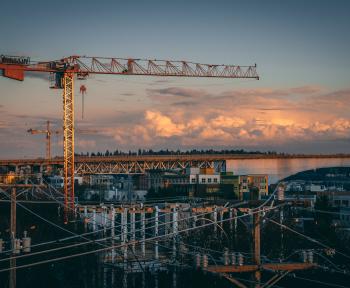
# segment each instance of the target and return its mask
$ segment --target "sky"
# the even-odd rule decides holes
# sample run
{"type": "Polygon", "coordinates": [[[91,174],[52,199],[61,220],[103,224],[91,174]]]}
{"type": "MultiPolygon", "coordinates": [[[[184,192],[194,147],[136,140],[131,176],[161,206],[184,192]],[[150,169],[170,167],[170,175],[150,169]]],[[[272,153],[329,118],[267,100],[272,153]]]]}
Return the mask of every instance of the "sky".
{"type": "MultiPolygon", "coordinates": [[[[76,133],[76,148],[78,152],[114,150],[161,149],[239,149],[296,153],[350,153],[350,78],[350,32],[350,2],[345,0],[313,1],[286,0],[226,1],[222,0],[210,1],[88,1],[2,1],[0,23],[0,54],[30,56],[32,60],[50,60],[72,55],[104,56],[178,60],[190,60],[201,63],[249,65],[257,64],[260,80],[232,79],[163,78],[135,76],[92,76],[86,81],[76,82],[76,127],[92,133],[76,133]],[[85,98],[85,118],[81,117],[82,105],[78,87],[83,84],[88,88],[85,98]]],[[[0,77],[0,158],[31,158],[45,155],[44,135],[31,135],[26,132],[29,128],[43,129],[47,120],[53,121],[53,129],[60,130],[62,125],[62,91],[49,89],[48,75],[30,74],[21,82],[0,77]]],[[[53,141],[53,154],[62,156],[62,135],[55,135],[53,141]]]]}

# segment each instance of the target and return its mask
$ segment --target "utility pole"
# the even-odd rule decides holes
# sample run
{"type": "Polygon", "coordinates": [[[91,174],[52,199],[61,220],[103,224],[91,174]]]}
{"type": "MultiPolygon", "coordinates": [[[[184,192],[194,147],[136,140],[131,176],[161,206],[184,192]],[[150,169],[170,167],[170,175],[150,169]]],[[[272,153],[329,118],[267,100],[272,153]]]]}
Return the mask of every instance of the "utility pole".
{"type": "MultiPolygon", "coordinates": [[[[21,248],[20,245],[20,240],[16,238],[16,214],[17,188],[24,188],[43,187],[47,187],[43,185],[21,184],[0,184],[0,188],[11,188],[10,201],[11,208],[10,215],[10,236],[11,242],[12,256],[10,259],[10,267],[9,284],[9,288],[16,288],[16,260],[14,256],[20,253],[21,248]]],[[[30,252],[30,238],[29,239],[29,243],[26,232],[23,239],[26,238],[25,245],[22,246],[29,249],[24,249],[24,252],[30,252]]]]}
{"type": "Polygon", "coordinates": [[[254,262],[257,266],[258,268],[254,273],[253,277],[254,277],[255,286],[256,288],[260,288],[261,274],[260,267],[261,263],[260,246],[260,208],[259,211],[253,215],[253,242],[254,248],[253,246],[254,258],[254,262]]]}
{"type": "MultiPolygon", "coordinates": [[[[12,186],[11,195],[11,211],[10,228],[11,238],[12,250],[12,254],[14,257],[16,246],[16,188],[12,186]]],[[[11,266],[9,281],[9,288],[16,288],[16,259],[12,257],[11,256],[10,263],[10,268],[11,266]]]]}

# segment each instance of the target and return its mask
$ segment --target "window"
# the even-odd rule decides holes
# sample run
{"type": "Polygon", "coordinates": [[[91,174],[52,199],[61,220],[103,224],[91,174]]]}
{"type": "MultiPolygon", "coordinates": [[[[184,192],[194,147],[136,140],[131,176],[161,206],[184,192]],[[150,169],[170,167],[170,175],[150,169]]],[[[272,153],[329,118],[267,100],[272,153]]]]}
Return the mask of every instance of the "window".
{"type": "Polygon", "coordinates": [[[212,181],[212,179],[210,178],[208,178],[208,183],[211,183],[212,181]]]}
{"type": "Polygon", "coordinates": [[[213,181],[215,183],[217,183],[217,178],[214,178],[213,181]]]}
{"type": "Polygon", "coordinates": [[[206,183],[206,179],[204,178],[203,177],[201,182],[203,183],[206,183]]]}
{"type": "Polygon", "coordinates": [[[191,183],[196,183],[196,179],[194,178],[192,178],[191,181],[191,183]]]}

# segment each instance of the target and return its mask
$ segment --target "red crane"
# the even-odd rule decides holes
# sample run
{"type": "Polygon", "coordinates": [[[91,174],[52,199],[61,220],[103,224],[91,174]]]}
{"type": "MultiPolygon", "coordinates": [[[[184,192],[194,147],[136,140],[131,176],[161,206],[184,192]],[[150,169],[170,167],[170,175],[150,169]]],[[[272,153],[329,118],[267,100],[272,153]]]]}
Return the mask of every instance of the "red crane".
{"type": "Polygon", "coordinates": [[[84,79],[90,74],[132,75],[155,76],[194,77],[235,78],[241,78],[259,79],[256,69],[256,65],[250,66],[201,64],[193,62],[183,61],[155,60],[123,58],[92,57],[82,56],[72,56],[52,61],[34,62],[28,57],[10,56],[0,55],[0,68],[3,72],[3,76],[12,79],[23,81],[25,76],[25,72],[28,71],[51,73],[53,83],[50,88],[63,89],[63,131],[64,137],[63,141],[64,145],[64,181],[65,209],[67,213],[68,206],[74,209],[74,78],[80,79],[84,79]]]}

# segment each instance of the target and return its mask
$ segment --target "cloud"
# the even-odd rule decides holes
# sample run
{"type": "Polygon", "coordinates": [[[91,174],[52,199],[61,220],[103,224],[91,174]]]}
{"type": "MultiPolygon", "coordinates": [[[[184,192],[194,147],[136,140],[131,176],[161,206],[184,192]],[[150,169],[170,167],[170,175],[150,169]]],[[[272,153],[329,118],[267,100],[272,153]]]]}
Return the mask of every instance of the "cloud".
{"type": "Polygon", "coordinates": [[[77,138],[76,142],[75,140],[76,146],[76,147],[82,149],[86,150],[90,150],[96,147],[96,141],[94,140],[88,140],[77,138]]]}
{"type": "Polygon", "coordinates": [[[173,82],[173,80],[169,79],[158,79],[160,80],[156,80],[150,83],[149,85],[152,86],[161,85],[173,82]]]}
{"type": "Polygon", "coordinates": [[[211,124],[213,127],[230,128],[237,128],[243,126],[246,122],[246,121],[238,117],[231,117],[219,115],[219,116],[211,120],[211,124]]]}
{"type": "Polygon", "coordinates": [[[165,137],[180,136],[184,134],[185,126],[186,128],[185,124],[180,124],[174,123],[172,119],[170,117],[166,116],[159,112],[155,111],[146,111],[145,115],[145,119],[148,123],[148,127],[149,127],[155,131],[156,135],[156,136],[165,137]]]}
{"type": "Polygon", "coordinates": [[[206,96],[207,94],[205,90],[199,89],[186,88],[178,87],[167,87],[169,88],[155,89],[148,89],[146,90],[148,95],[152,100],[161,101],[166,101],[170,99],[179,99],[181,98],[186,99],[200,98],[206,96]]]}
{"type": "MultiPolygon", "coordinates": [[[[148,89],[147,93],[150,99],[155,100],[132,106],[128,109],[118,106],[120,110],[101,115],[97,113],[87,122],[76,124],[85,126],[83,128],[100,130],[95,140],[84,140],[76,145],[80,150],[105,149],[121,149],[125,150],[143,148],[160,149],[164,148],[175,149],[235,147],[258,150],[262,147],[272,147],[280,151],[295,151],[304,147],[320,147],[327,152],[327,144],[330,149],[348,149],[344,143],[350,139],[350,89],[332,90],[316,85],[297,86],[299,87],[276,88],[266,87],[233,89],[224,91],[176,87],[170,87],[162,89],[148,89]]],[[[17,115],[7,113],[0,123],[3,135],[21,143],[24,132],[30,127],[37,128],[44,127],[47,117],[21,114],[17,115]],[[17,132],[12,126],[21,127],[22,131],[17,132]],[[11,128],[5,126],[10,124],[11,128]]],[[[81,138],[77,132],[77,139],[81,138]]]]}
{"type": "Polygon", "coordinates": [[[261,119],[244,119],[240,117],[235,117],[220,115],[195,116],[184,118],[180,121],[175,119],[176,115],[167,115],[159,111],[153,110],[145,112],[143,122],[127,128],[121,128],[114,130],[112,134],[114,138],[120,144],[153,147],[162,145],[173,146],[199,147],[226,146],[228,145],[238,147],[259,147],[259,145],[285,145],[292,141],[322,141],[334,139],[344,139],[350,135],[350,119],[340,118],[329,121],[309,121],[299,122],[292,119],[282,118],[275,118],[268,121],[258,121],[261,119]]]}
{"type": "Polygon", "coordinates": [[[308,94],[312,94],[320,92],[324,90],[321,86],[305,85],[307,86],[303,86],[291,88],[288,90],[292,93],[299,94],[304,94],[302,95],[308,94]]]}
{"type": "Polygon", "coordinates": [[[181,101],[179,102],[172,103],[172,105],[177,106],[195,106],[199,103],[195,101],[181,101]]]}
{"type": "Polygon", "coordinates": [[[207,139],[216,140],[220,142],[223,141],[232,140],[232,138],[231,134],[221,129],[215,129],[211,127],[206,128],[208,129],[203,129],[199,135],[203,140],[207,139]]]}
{"type": "Polygon", "coordinates": [[[135,93],[131,93],[127,92],[128,93],[122,93],[119,95],[126,96],[135,96],[136,94],[135,93]]]}
{"type": "Polygon", "coordinates": [[[349,117],[350,109],[347,104],[350,99],[350,89],[331,91],[318,86],[309,85],[282,89],[266,88],[244,89],[238,89],[215,93],[211,93],[201,89],[193,89],[173,87],[148,90],[148,93],[162,97],[160,106],[155,105],[134,121],[127,126],[126,121],[118,130],[114,130],[112,134],[118,143],[151,147],[220,147],[227,146],[242,147],[279,146],[282,150],[288,147],[288,143],[302,143],[331,141],[333,139],[345,139],[350,137],[350,121],[349,117]]]}

